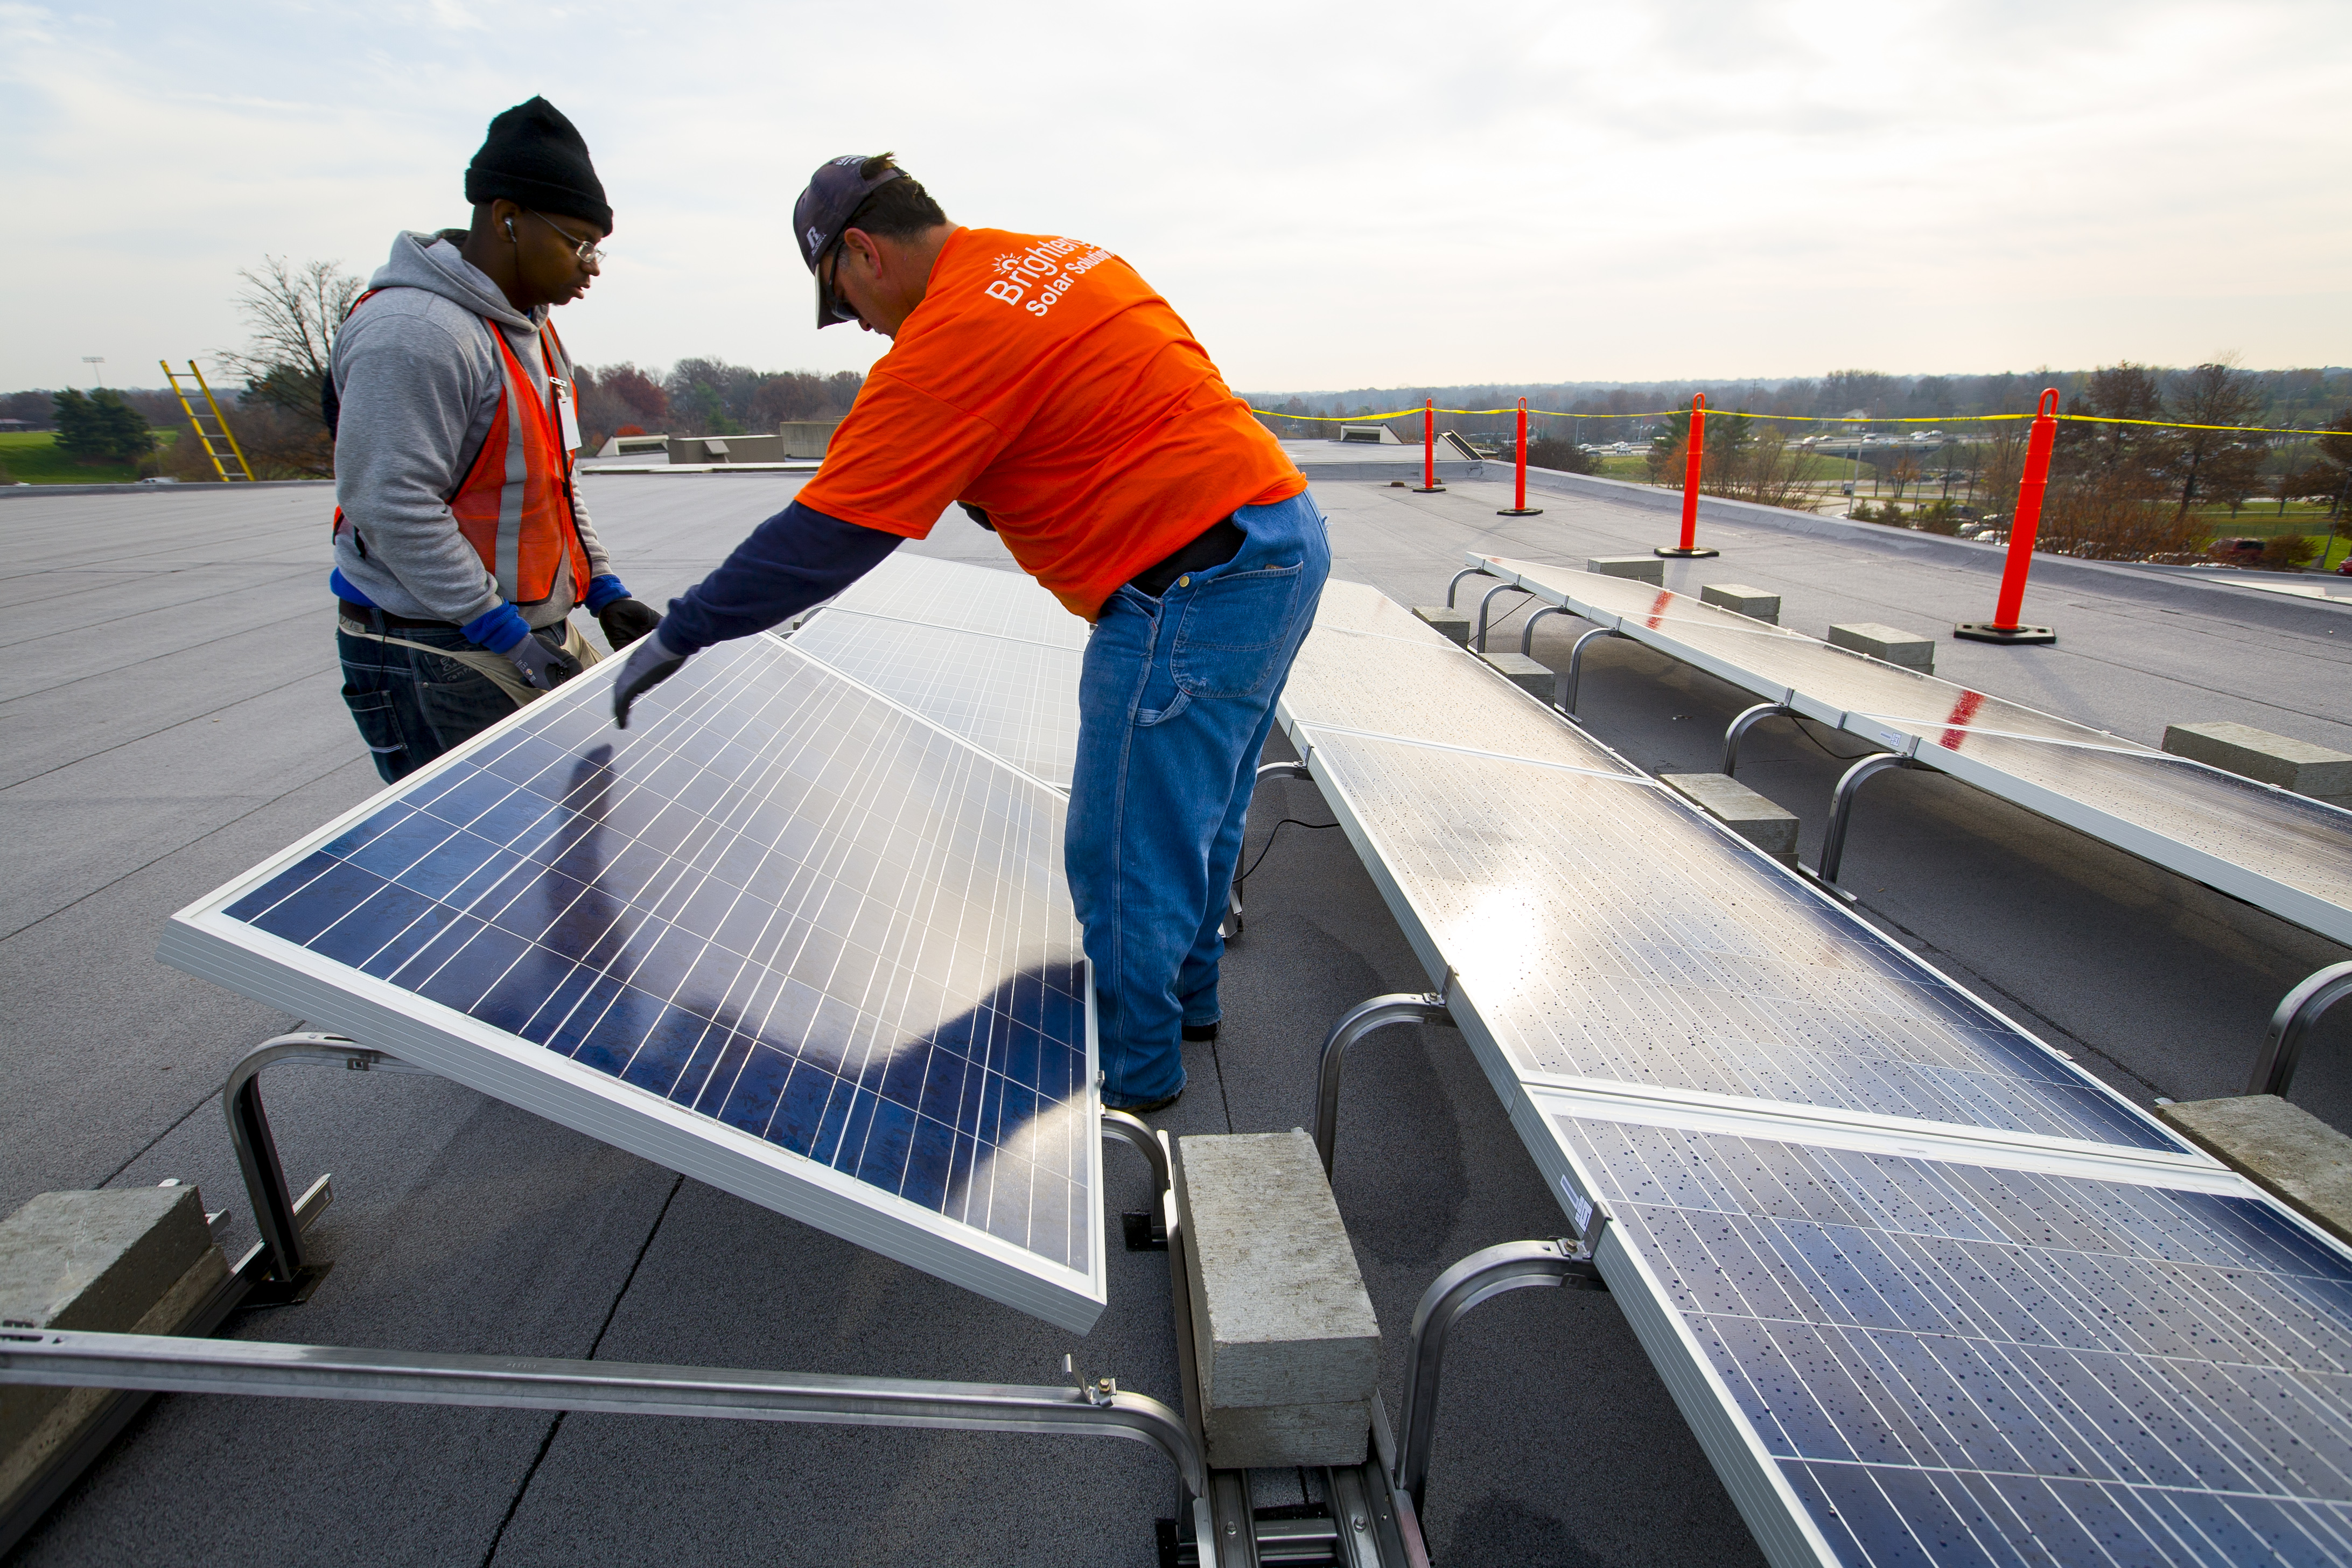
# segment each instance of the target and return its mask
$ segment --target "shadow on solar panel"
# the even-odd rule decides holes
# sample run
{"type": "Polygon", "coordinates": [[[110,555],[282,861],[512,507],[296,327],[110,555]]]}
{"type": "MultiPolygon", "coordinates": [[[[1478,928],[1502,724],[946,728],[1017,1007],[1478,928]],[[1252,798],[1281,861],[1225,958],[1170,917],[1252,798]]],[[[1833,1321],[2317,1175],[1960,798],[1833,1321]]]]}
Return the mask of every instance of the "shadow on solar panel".
{"type": "Polygon", "coordinates": [[[714,648],[665,685],[653,721],[624,733],[610,726],[608,663],[173,919],[163,959],[519,1106],[1066,1327],[1087,1329],[1104,1303],[1091,991],[1060,865],[1062,797],[964,741],[765,637],[714,648]]]}

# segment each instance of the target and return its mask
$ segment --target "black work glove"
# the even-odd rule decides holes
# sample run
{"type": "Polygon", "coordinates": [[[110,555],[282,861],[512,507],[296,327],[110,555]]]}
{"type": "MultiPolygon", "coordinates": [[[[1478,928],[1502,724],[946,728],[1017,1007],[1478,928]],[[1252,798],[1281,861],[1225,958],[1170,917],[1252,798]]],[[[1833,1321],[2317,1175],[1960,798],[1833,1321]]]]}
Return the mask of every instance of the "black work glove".
{"type": "Polygon", "coordinates": [[[614,710],[616,728],[626,729],[633,703],[653,687],[677,672],[688,656],[675,654],[663,641],[656,628],[649,635],[642,636],[627,658],[614,684],[614,710]]]}
{"type": "Polygon", "coordinates": [[[959,501],[958,504],[977,525],[992,532],[997,531],[996,525],[983,510],[970,503],[959,501]]]}
{"type": "Polygon", "coordinates": [[[541,690],[550,690],[583,671],[581,663],[561,648],[551,647],[535,635],[528,634],[517,643],[500,654],[515,665],[528,685],[541,690]]]}
{"type": "Polygon", "coordinates": [[[612,649],[617,652],[653,630],[659,624],[660,616],[646,605],[631,597],[625,597],[607,604],[595,615],[612,649]]]}

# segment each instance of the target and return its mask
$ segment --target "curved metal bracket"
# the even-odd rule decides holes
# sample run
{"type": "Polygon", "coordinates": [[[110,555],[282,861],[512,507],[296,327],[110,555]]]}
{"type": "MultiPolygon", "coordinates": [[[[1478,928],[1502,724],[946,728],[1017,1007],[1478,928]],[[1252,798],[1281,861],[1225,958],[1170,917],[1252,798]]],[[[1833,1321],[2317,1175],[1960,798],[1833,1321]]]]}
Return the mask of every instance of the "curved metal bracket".
{"type": "Polygon", "coordinates": [[[1612,627],[1597,627],[1580,636],[1572,647],[1566,669],[1558,678],[1555,684],[1555,702],[1566,713],[1573,714],[1577,710],[1582,661],[1587,646],[1597,638],[1622,637],[1625,635],[1612,627]]]}
{"type": "Polygon", "coordinates": [[[258,1073],[271,1064],[290,1060],[338,1065],[351,1070],[421,1071],[381,1051],[362,1046],[342,1037],[316,1033],[296,1033],[274,1037],[249,1051],[228,1074],[222,1093],[223,1107],[262,1244],[267,1249],[268,1279],[280,1285],[293,1285],[307,1265],[303,1246],[303,1210],[309,1199],[298,1200],[290,1194],[259,1091],[258,1073]]]}
{"type": "Polygon", "coordinates": [[[1490,1247],[1464,1258],[1442,1273],[1425,1291],[1416,1310],[1412,1329],[1395,1481],[1398,1489],[1411,1496],[1417,1514],[1425,1511],[1425,1486],[1440,1379],[1447,1338],[1455,1321],[1474,1307],[1496,1295],[1522,1288],[1567,1286],[1607,1289],[1593,1256],[1602,1222],[1598,1215],[1584,1244],[1566,1240],[1522,1241],[1490,1247]]]}
{"type": "MultiPolygon", "coordinates": [[[[1244,875],[1241,858],[1237,855],[1234,879],[1229,886],[1227,916],[1224,924],[1224,933],[1229,940],[1241,934],[1244,928],[1243,900],[1244,875]]],[[[1305,761],[1265,763],[1257,768],[1254,776],[1253,790],[1269,778],[1289,778],[1312,782],[1312,775],[1305,761]]]]}
{"type": "Polygon", "coordinates": [[[1826,829],[1816,876],[1822,881],[1834,883],[1839,876],[1850,811],[1860,786],[1881,771],[1917,767],[1910,759],[1892,752],[1878,752],[1861,758],[1843,775],[1834,789],[1831,815],[1826,829]]]}
{"type": "Polygon", "coordinates": [[[1481,599],[1471,645],[1474,651],[1483,653],[1486,647],[1491,602],[1495,596],[1504,592],[1516,592],[1531,595],[1531,591],[1512,583],[1502,583],[1486,592],[1481,599]]]}
{"type": "Polygon", "coordinates": [[[1156,1184],[1155,1196],[1171,1190],[1172,1181],[1170,1155],[1159,1134],[1139,1118],[1126,1110],[1106,1108],[1100,1111],[1101,1129],[1106,1138],[1116,1137],[1127,1142],[1143,1155],[1151,1165],[1156,1184]]]}
{"type": "Polygon", "coordinates": [[[2289,992],[2275,1009],[2245,1093],[2284,1096],[2292,1080],[2306,1034],[2333,1004],[2352,993],[2352,961],[2318,970],[2289,992]]]}
{"type": "Polygon", "coordinates": [[[1346,1013],[1331,1028],[1320,1053],[1318,1100],[1314,1133],[1315,1144],[1328,1179],[1333,1170],[1338,1109],[1346,1052],[1364,1036],[1392,1024],[1449,1021],[1451,1015],[1443,994],[1392,994],[1373,997],[1346,1013]]]}
{"type": "Polygon", "coordinates": [[[1545,616],[1550,615],[1571,616],[1575,613],[1561,605],[1547,605],[1536,610],[1524,624],[1519,652],[1524,657],[1532,657],[1532,638],[1536,624],[1545,616]]]}
{"type": "Polygon", "coordinates": [[[1446,607],[1454,607],[1456,590],[1464,580],[1472,576],[1495,576],[1494,573],[1483,566],[1471,566],[1457,572],[1449,582],[1445,601],[1446,607]]]}
{"type": "Polygon", "coordinates": [[[1725,734],[1722,771],[1727,776],[1734,776],[1740,744],[1747,731],[1762,720],[1776,716],[1797,717],[1797,710],[1787,703],[1763,702],[1745,710],[1731,721],[1725,734]]]}

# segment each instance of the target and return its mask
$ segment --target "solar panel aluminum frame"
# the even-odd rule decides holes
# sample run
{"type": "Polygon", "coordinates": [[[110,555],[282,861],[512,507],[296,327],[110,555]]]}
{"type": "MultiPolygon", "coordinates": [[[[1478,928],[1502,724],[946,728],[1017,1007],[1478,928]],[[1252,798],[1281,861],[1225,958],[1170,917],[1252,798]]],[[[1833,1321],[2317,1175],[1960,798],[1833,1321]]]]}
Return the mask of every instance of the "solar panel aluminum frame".
{"type": "MultiPolygon", "coordinates": [[[[379,1048],[407,1063],[1074,1332],[1087,1333],[1108,1303],[1100,1136],[1085,1137],[1086,1191],[1094,1196],[1087,1272],[1055,1266],[972,1226],[947,1219],[901,1197],[479,1022],[457,1011],[226,917],[225,909],[431,776],[456,765],[551,703],[603,702],[623,661],[609,658],[171,916],[156,954],[165,963],[379,1048]]],[[[761,636],[814,669],[914,718],[1024,785],[1059,795],[986,752],[766,633],[761,636]]],[[[1099,1122],[1098,1044],[1089,963],[1085,1010],[1085,1116],[1099,1122]]]]}
{"type": "MultiPolygon", "coordinates": [[[[1797,713],[1891,750],[1927,766],[2340,942],[2352,943],[2352,910],[2073,797],[2058,794],[1959,752],[1930,744],[1881,715],[1841,709],[1806,692],[1765,680],[1738,664],[1683,642],[1666,631],[1522,575],[1510,560],[1465,551],[1465,562],[1604,629],[1610,629],[1797,713]]],[[[2247,787],[2277,790],[2200,763],[2125,744],[2111,749],[2142,754],[2163,764],[2212,772],[2247,787]]],[[[2344,812],[2346,830],[2352,834],[2352,812],[2344,812]]],[[[1659,595],[1694,603],[1660,588],[1659,595]]]]}

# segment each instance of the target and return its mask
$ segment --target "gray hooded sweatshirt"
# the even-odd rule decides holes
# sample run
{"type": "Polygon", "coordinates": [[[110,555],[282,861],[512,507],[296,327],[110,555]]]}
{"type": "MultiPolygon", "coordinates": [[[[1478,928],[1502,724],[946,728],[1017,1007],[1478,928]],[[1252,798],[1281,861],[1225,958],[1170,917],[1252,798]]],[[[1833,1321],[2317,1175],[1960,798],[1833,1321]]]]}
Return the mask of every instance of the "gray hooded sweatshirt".
{"type": "MultiPolygon", "coordinates": [[[[337,502],[352,528],[335,536],[336,574],[383,611],[466,626],[502,601],[494,579],[461,532],[448,506],[488,437],[504,387],[503,365],[485,318],[497,323],[535,387],[548,385],[538,330],[547,308],[527,316],[514,310],[498,286],[445,237],[405,231],[369,285],[377,294],[352,311],[335,341],[331,363],[341,405],[335,456],[337,502]]],[[[558,571],[551,598],[518,608],[533,628],[557,625],[575,604],[570,573],[558,571]]],[[[592,577],[609,575],[612,566],[575,492],[574,510],[592,577]]]]}

